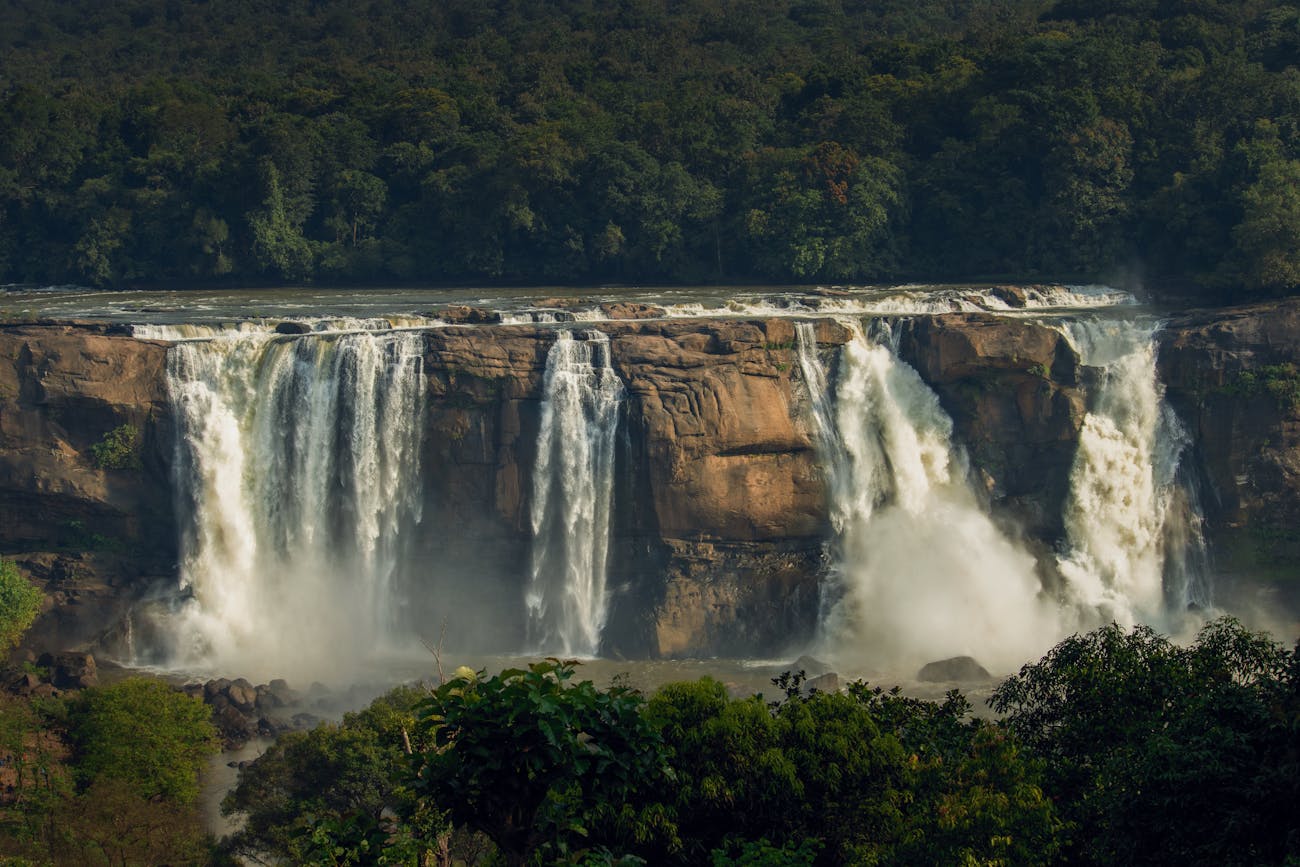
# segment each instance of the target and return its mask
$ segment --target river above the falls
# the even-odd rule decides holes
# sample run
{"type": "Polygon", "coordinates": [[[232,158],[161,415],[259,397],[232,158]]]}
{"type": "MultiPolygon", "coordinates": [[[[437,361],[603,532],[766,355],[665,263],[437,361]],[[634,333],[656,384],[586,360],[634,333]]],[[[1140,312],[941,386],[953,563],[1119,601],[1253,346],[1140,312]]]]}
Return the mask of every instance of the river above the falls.
{"type": "Polygon", "coordinates": [[[893,286],[715,286],[665,287],[363,288],[305,287],[150,290],[102,290],[79,287],[0,287],[0,318],[84,319],[143,325],[216,325],[267,320],[389,320],[396,327],[446,324],[447,308],[468,307],[499,314],[502,322],[597,321],[611,318],[601,305],[628,304],[661,308],[665,318],[791,315],[896,315],[951,312],[1040,313],[1048,310],[1122,308],[1135,313],[1139,302],[1129,293],[1103,286],[1068,286],[1051,284],[1019,286],[984,284],[958,285],[909,284],[893,286]]]}

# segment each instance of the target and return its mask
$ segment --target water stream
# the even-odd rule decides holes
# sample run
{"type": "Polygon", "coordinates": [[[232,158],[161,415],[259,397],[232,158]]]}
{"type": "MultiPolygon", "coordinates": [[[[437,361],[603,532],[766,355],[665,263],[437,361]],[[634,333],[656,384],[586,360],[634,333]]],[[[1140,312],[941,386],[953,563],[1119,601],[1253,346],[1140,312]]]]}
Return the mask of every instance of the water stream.
{"type": "Polygon", "coordinates": [[[531,576],[526,597],[529,647],[539,652],[583,656],[596,656],[607,613],[606,574],[614,478],[614,452],[620,405],[624,398],[624,387],[611,367],[609,336],[589,330],[577,340],[570,331],[560,331],[549,352],[544,382],[537,458],[533,473],[531,576]]]}

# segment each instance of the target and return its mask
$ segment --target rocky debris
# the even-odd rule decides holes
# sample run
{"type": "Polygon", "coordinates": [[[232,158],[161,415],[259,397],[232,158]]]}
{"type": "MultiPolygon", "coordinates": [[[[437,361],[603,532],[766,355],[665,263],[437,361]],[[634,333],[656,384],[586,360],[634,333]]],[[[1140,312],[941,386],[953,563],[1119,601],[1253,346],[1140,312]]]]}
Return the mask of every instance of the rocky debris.
{"type": "Polygon", "coordinates": [[[294,711],[302,698],[281,679],[273,680],[267,684],[254,685],[244,678],[231,679],[219,678],[202,683],[189,683],[183,688],[186,693],[200,698],[212,708],[214,722],[228,750],[236,748],[255,736],[274,737],[281,732],[315,725],[319,720],[314,715],[294,711]]]}
{"type": "Polygon", "coordinates": [[[285,335],[301,335],[311,333],[312,328],[308,323],[296,321],[284,321],[277,324],[274,330],[276,334],[285,335]]]}
{"type": "Polygon", "coordinates": [[[97,686],[99,682],[96,663],[91,653],[67,652],[54,654],[45,653],[38,660],[37,665],[48,670],[50,674],[50,681],[58,690],[81,689],[97,686]]]}
{"type": "Polygon", "coordinates": [[[927,663],[918,672],[917,679],[925,683],[948,682],[968,682],[987,681],[993,679],[991,674],[971,656],[959,656],[943,660],[927,663]]]}
{"type": "Polygon", "coordinates": [[[443,321],[452,324],[499,324],[502,320],[501,314],[496,311],[465,305],[453,305],[437,311],[434,315],[443,321]]]}
{"type": "Polygon", "coordinates": [[[666,315],[665,309],[657,306],[631,302],[607,302],[600,305],[600,309],[605,316],[613,320],[634,320],[656,318],[660,318],[666,315]]]}
{"type": "Polygon", "coordinates": [[[45,653],[37,657],[32,654],[23,654],[26,665],[21,669],[10,669],[3,675],[6,690],[17,695],[50,697],[99,685],[98,669],[94,657],[88,652],[62,652],[58,653],[45,653]]]}

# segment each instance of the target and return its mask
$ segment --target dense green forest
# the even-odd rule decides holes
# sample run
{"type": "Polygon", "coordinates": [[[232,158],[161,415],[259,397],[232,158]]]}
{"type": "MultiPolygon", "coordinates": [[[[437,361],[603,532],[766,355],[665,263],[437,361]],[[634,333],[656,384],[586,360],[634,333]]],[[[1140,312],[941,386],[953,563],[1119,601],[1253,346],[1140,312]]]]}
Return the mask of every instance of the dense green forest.
{"type": "Polygon", "coordinates": [[[1094,279],[1178,289],[1216,300],[1293,291],[1300,273],[1300,8],[1278,0],[468,0],[342,2],[338,0],[59,2],[2,0],[0,36],[0,280],[118,286],[209,282],[328,282],[853,281],[984,277],[1094,279]]]}

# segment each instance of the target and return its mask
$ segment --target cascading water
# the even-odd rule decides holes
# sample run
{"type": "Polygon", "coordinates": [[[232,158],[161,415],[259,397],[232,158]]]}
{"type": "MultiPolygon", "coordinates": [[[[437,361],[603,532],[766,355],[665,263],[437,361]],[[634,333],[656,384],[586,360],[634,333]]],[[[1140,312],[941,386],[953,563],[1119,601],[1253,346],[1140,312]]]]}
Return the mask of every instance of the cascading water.
{"type": "Polygon", "coordinates": [[[177,422],[177,486],[189,525],[182,542],[181,582],[191,597],[171,617],[172,665],[253,677],[328,678],[403,636],[398,617],[405,542],[421,518],[420,461],[425,393],[422,335],[407,331],[361,331],[287,338],[265,333],[242,333],[176,344],[169,353],[168,384],[177,422]]]}
{"type": "Polygon", "coordinates": [[[1006,671],[1046,649],[1061,633],[1055,606],[1042,596],[1033,558],[1000,531],[981,507],[968,485],[962,455],[951,442],[952,424],[933,393],[912,368],[898,359],[889,347],[867,339],[856,322],[849,322],[855,336],[842,348],[835,378],[829,384],[810,325],[798,325],[798,359],[811,399],[817,439],[829,476],[835,566],[824,598],[822,632],[826,652],[856,664],[905,671],[930,660],[968,654],[1006,671]]]}
{"type": "Polygon", "coordinates": [[[1090,410],[1082,426],[1065,516],[1067,547],[1058,563],[1072,601],[1083,609],[1084,615],[1128,626],[1138,622],[1159,623],[1190,608],[1207,608],[1210,602],[1206,556],[1195,489],[1178,477],[1180,459],[1190,440],[1188,434],[1164,399],[1156,368],[1154,324],[1137,321],[1087,320],[1067,323],[1065,331],[1086,366],[1097,368],[1100,376],[1090,410]]]}
{"type": "Polygon", "coordinates": [[[532,522],[533,538],[531,578],[526,598],[530,649],[546,653],[591,656],[597,652],[607,611],[606,564],[610,532],[615,443],[620,406],[625,388],[611,367],[609,337],[593,330],[577,341],[569,331],[561,331],[548,353],[537,455],[533,478],[532,522]]]}

